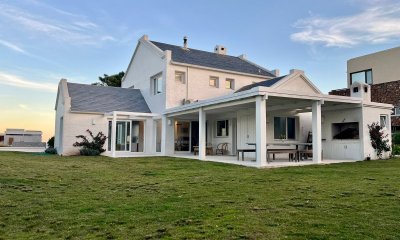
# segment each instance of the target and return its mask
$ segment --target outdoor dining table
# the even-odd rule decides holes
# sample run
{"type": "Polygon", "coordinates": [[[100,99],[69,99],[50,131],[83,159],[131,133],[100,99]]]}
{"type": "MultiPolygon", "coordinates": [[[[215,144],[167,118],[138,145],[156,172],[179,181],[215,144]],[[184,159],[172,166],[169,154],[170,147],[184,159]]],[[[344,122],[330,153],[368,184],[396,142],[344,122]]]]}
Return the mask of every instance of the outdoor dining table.
{"type": "MultiPolygon", "coordinates": [[[[266,146],[288,146],[295,145],[297,151],[299,150],[299,146],[312,146],[312,143],[303,143],[299,142],[287,143],[284,142],[280,143],[274,142],[272,143],[267,143],[266,146]]],[[[252,146],[256,146],[256,143],[246,143],[247,145],[252,146]]],[[[297,160],[300,160],[300,157],[298,153],[297,156],[297,160]]],[[[268,154],[268,150],[267,148],[267,152],[268,154]]]]}

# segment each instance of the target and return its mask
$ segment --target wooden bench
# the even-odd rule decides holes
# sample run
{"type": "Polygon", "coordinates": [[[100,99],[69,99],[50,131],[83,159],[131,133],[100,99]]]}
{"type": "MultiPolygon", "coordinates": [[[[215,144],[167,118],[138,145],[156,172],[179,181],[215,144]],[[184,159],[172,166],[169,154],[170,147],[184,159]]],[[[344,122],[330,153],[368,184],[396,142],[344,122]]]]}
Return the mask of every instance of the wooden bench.
{"type": "Polygon", "coordinates": [[[285,154],[285,153],[289,154],[289,161],[292,160],[297,160],[298,158],[297,159],[298,150],[294,149],[267,149],[267,159],[268,163],[270,159],[270,154],[274,155],[272,160],[275,160],[275,154],[285,154]]]}
{"type": "Polygon", "coordinates": [[[241,151],[242,155],[242,161],[244,161],[244,153],[247,152],[256,152],[256,149],[237,149],[237,159],[239,162],[239,155],[241,151]]]}

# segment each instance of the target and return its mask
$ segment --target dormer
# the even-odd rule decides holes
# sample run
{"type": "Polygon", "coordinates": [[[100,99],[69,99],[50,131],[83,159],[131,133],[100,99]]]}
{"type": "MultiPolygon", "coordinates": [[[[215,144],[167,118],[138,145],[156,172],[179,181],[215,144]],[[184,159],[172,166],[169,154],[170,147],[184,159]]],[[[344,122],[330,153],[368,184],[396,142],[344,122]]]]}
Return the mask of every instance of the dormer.
{"type": "Polygon", "coordinates": [[[364,100],[362,101],[370,102],[371,100],[371,86],[368,84],[363,83],[359,82],[354,82],[350,87],[350,96],[353,97],[361,98],[364,100]]]}

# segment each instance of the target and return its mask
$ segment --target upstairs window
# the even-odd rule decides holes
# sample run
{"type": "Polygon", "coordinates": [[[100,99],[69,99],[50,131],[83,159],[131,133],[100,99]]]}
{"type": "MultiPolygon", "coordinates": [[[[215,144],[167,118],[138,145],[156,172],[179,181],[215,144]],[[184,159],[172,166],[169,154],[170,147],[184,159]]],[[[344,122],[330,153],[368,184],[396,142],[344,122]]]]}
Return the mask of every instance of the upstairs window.
{"type": "Polygon", "coordinates": [[[220,120],[222,121],[217,121],[217,137],[228,137],[229,135],[229,120],[220,120]]]}
{"type": "Polygon", "coordinates": [[[158,74],[158,75],[152,77],[152,82],[153,94],[156,95],[162,93],[162,74],[158,74]]]}
{"type": "Polygon", "coordinates": [[[226,79],[225,82],[225,88],[228,89],[234,90],[234,79],[226,79]]]}
{"type": "Polygon", "coordinates": [[[274,117],[274,139],[289,140],[295,140],[296,138],[296,119],[293,117],[274,117]]]}
{"type": "Polygon", "coordinates": [[[181,82],[183,84],[187,83],[186,82],[185,72],[175,71],[175,79],[177,82],[181,82]]]}
{"type": "Polygon", "coordinates": [[[209,86],[214,87],[218,88],[216,87],[218,87],[218,83],[219,79],[220,78],[216,77],[211,76],[209,80],[209,86]]]}
{"type": "Polygon", "coordinates": [[[350,74],[350,83],[352,84],[356,82],[366,83],[367,84],[371,84],[373,83],[372,76],[372,69],[367,69],[369,70],[358,71],[360,72],[355,72],[350,74]]]}

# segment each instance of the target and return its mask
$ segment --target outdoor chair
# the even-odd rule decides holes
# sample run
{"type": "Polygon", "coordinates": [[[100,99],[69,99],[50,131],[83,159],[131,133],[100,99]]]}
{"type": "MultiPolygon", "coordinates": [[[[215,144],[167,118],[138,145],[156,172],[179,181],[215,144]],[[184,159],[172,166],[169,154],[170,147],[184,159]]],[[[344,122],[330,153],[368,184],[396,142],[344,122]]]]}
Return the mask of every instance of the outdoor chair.
{"type": "Polygon", "coordinates": [[[223,155],[227,154],[228,150],[228,143],[221,143],[217,145],[216,151],[216,155],[223,155]]]}

